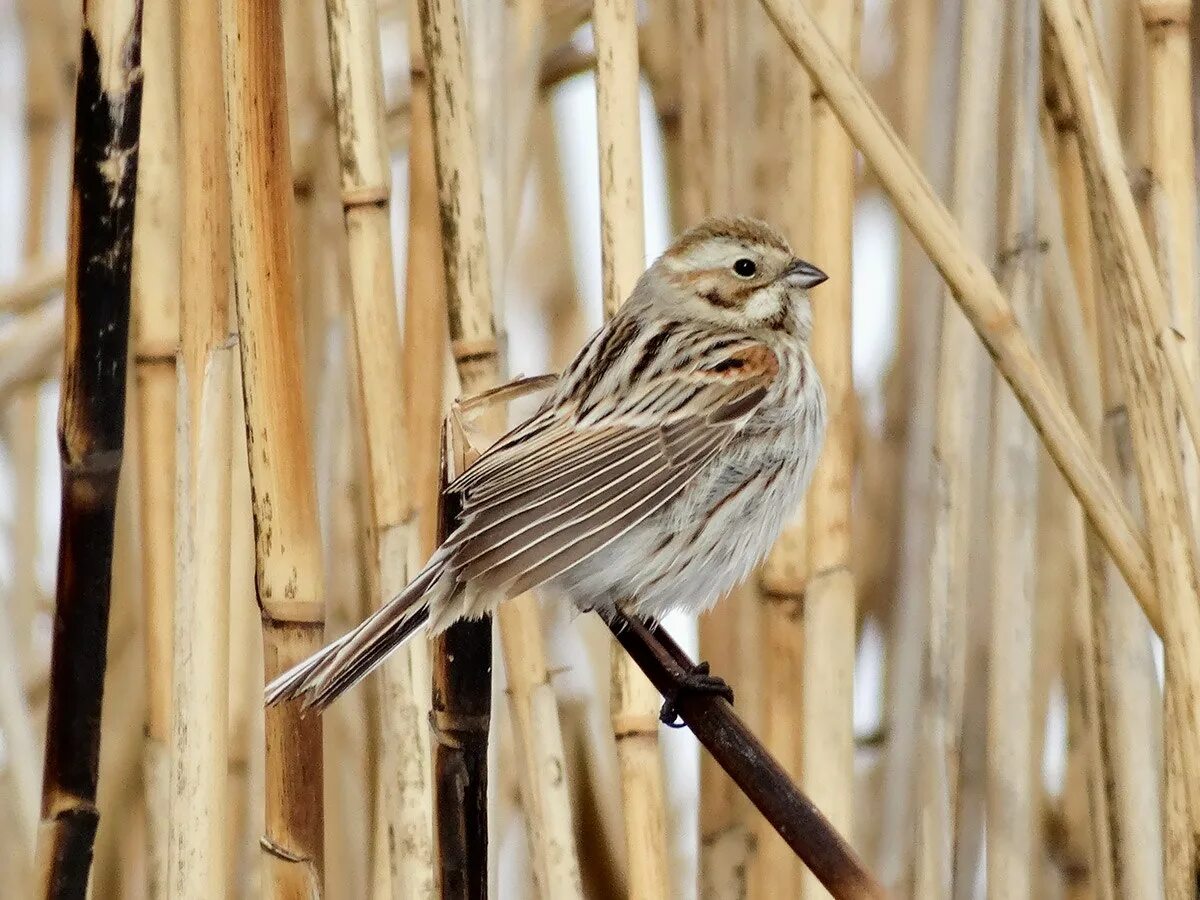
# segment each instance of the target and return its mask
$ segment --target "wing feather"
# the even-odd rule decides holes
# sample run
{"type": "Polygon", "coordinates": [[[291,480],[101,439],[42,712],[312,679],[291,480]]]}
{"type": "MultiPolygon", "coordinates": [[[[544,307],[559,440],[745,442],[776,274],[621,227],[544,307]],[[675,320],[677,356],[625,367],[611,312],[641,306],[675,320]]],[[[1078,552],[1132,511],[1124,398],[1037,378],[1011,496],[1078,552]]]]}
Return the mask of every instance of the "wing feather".
{"type": "Polygon", "coordinates": [[[639,364],[647,340],[608,342],[638,356],[640,379],[617,392],[603,376],[571,367],[570,393],[557,392],[537,414],[501,439],[447,489],[462,495],[462,524],[448,542],[448,564],[461,583],[475,579],[511,594],[539,585],[571,568],[654,513],[697,476],[764,399],[779,370],[778,360],[768,347],[747,336],[716,332],[698,338],[685,363],[674,368],[639,364]]]}

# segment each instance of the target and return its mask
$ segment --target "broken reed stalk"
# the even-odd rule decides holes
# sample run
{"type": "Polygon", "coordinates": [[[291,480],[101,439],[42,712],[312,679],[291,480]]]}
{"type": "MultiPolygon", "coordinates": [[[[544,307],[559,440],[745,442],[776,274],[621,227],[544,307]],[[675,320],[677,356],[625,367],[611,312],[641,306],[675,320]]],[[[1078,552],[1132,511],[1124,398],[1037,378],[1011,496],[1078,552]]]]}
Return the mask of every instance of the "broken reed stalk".
{"type": "MultiPolygon", "coordinates": [[[[828,414],[825,442],[806,499],[808,579],[804,596],[805,640],[802,677],[801,784],[836,829],[852,834],[855,769],[853,713],[853,686],[857,637],[855,582],[850,566],[852,557],[850,512],[855,466],[856,402],[851,361],[851,246],[855,191],[854,148],[823,95],[815,92],[812,103],[811,257],[829,276],[829,282],[813,305],[812,357],[826,394],[828,414]]],[[[837,50],[848,62],[858,59],[860,3],[825,0],[818,7],[823,27],[837,50]]],[[[803,896],[816,897],[819,888],[807,878],[803,896]]]]}
{"type": "Polygon", "coordinates": [[[117,489],[123,450],[132,245],[142,87],[140,62],[141,4],[95,1],[84,3],[76,94],[74,148],[68,227],[65,348],[59,420],[59,443],[62,481],[61,516],[41,813],[35,863],[39,897],[83,898],[86,893],[99,814],[96,802],[117,489]]]}
{"type": "MultiPolygon", "coordinates": [[[[929,550],[927,644],[919,731],[920,751],[917,782],[918,825],[916,843],[915,894],[922,897],[949,897],[955,878],[954,865],[959,799],[964,704],[967,676],[973,478],[981,473],[975,463],[974,416],[982,371],[979,348],[970,340],[969,325],[947,292],[943,294],[937,368],[937,392],[931,482],[934,499],[931,543],[929,550]]],[[[963,236],[975,252],[988,259],[993,251],[996,196],[995,170],[1005,6],[998,2],[979,2],[964,6],[954,154],[953,210],[963,236]]]]}
{"type": "MultiPolygon", "coordinates": [[[[990,641],[988,660],[986,748],[986,849],[988,894],[993,898],[1031,898],[1033,893],[1037,784],[1035,780],[1034,649],[1038,476],[1037,438],[1009,389],[993,370],[990,448],[991,457],[990,521],[991,562],[990,641]]],[[[1020,0],[1010,6],[1007,58],[1011,74],[1011,154],[1008,193],[999,256],[1007,290],[1020,325],[1035,334],[1041,307],[1041,266],[1036,198],[1041,88],[1040,16],[1036,0],[1020,0]]]]}
{"type": "MultiPolygon", "coordinates": [[[[265,677],[268,681],[316,651],[322,643],[324,614],[319,532],[310,439],[302,388],[304,383],[293,257],[292,187],[284,77],[281,10],[279,0],[222,0],[221,10],[234,276],[255,532],[256,590],[263,628],[265,677]]],[[[321,892],[323,879],[322,732],[320,716],[302,716],[298,703],[286,703],[266,711],[266,833],[262,840],[263,889],[269,896],[314,897],[321,892]]]]}
{"type": "MultiPolygon", "coordinates": [[[[489,883],[488,862],[487,748],[491,714],[492,648],[492,624],[490,615],[480,619],[457,622],[434,640],[431,727],[433,734],[433,765],[437,895],[444,900],[487,900],[489,883]]],[[[453,533],[459,518],[458,498],[443,490],[474,459],[456,420],[450,418],[443,427],[438,541],[453,533]]]]}
{"type": "MultiPolygon", "coordinates": [[[[407,478],[408,468],[404,403],[396,401],[397,386],[403,384],[403,354],[395,294],[390,217],[391,167],[383,131],[383,82],[377,10],[374,0],[332,0],[326,5],[340,160],[340,184],[350,276],[350,309],[366,463],[367,505],[371,519],[367,531],[374,550],[379,605],[387,602],[406,586],[417,537],[407,478]]],[[[380,668],[379,734],[382,819],[389,836],[387,843],[393,897],[425,897],[433,892],[432,803],[428,720],[430,667],[427,641],[413,641],[392,655],[380,668]]]]}
{"type": "MultiPolygon", "coordinates": [[[[779,764],[746,727],[727,700],[717,695],[683,690],[677,694],[678,714],[726,773],[837,900],[853,898],[881,898],[888,895],[865,868],[842,836],[788,777],[779,764]]],[[[660,626],[652,627],[618,612],[606,623],[625,650],[663,697],[673,693],[683,675],[694,667],[692,662],[660,626]]]]}
{"type": "MultiPolygon", "coordinates": [[[[181,343],[177,402],[178,440],[175,538],[179,544],[174,616],[173,681],[171,712],[170,831],[166,897],[195,897],[216,892],[226,884],[230,870],[228,828],[231,812],[228,792],[233,410],[236,343],[230,333],[230,195],[221,76],[220,0],[196,1],[180,7],[180,108],[187,111],[180,121],[182,169],[182,255],[179,268],[181,343]]],[[[238,684],[239,695],[250,685],[238,684]]]]}
{"type": "MultiPolygon", "coordinates": [[[[600,177],[602,296],[605,319],[611,318],[632,292],[645,263],[640,126],[636,5],[632,0],[598,0],[592,14],[597,57],[596,87],[600,177]]],[[[629,897],[664,898],[670,895],[670,865],[667,847],[666,808],[661,758],[659,751],[657,698],[652,688],[616,644],[612,644],[610,712],[617,748],[624,814],[629,897]]]]}
{"type": "MultiPolygon", "coordinates": [[[[492,284],[484,210],[483,181],[473,123],[473,86],[468,75],[458,0],[419,0],[418,5],[429,81],[446,280],[446,295],[450,337],[463,393],[480,393],[498,383],[500,366],[493,314],[492,284]]],[[[557,707],[548,672],[544,642],[533,596],[527,593],[503,604],[498,615],[513,718],[521,760],[521,786],[531,830],[531,850],[540,889],[548,896],[571,896],[581,894],[566,781],[553,773],[563,771],[565,764],[557,707]]],[[[491,632],[476,624],[463,623],[453,626],[439,644],[439,653],[461,650],[460,640],[490,638],[491,632]]],[[[482,643],[474,652],[477,659],[484,659],[482,643]]],[[[448,856],[439,849],[443,865],[448,856]]]]}
{"type": "MultiPolygon", "coordinates": [[[[1189,811],[1190,839],[1180,839],[1187,848],[1180,858],[1168,859],[1168,865],[1185,867],[1185,883],[1192,884],[1197,866],[1196,838],[1200,816],[1200,762],[1190,750],[1200,738],[1200,592],[1196,580],[1193,526],[1180,459],[1176,400],[1186,409],[1193,401],[1188,380],[1172,373],[1172,352],[1178,355],[1178,343],[1168,334],[1164,343],[1165,300],[1123,168],[1123,153],[1111,104],[1104,90],[1102,71],[1089,12],[1085,5],[1059,0],[1046,0],[1046,16],[1061,54],[1065,78],[1078,120],[1081,155],[1091,201],[1092,228],[1100,250],[1097,256],[1106,275],[1109,315],[1130,325],[1113,331],[1118,367],[1125,390],[1135,458],[1159,596],[1163,598],[1162,629],[1166,659],[1165,731],[1182,743],[1177,754],[1168,746],[1167,792],[1181,784],[1189,811]],[[1186,394],[1172,397],[1171,381],[1186,394]]],[[[1168,844],[1173,823],[1180,828],[1177,818],[1168,815],[1168,844]]]]}
{"type": "Polygon", "coordinates": [[[143,67],[146,75],[137,182],[137,208],[132,277],[133,333],[138,441],[137,466],[143,607],[145,611],[144,648],[146,661],[147,703],[143,757],[149,893],[154,898],[167,896],[170,762],[169,757],[172,710],[172,611],[176,598],[176,358],[180,335],[180,242],[179,125],[175,59],[179,49],[177,12],[171,2],[149,0],[144,13],[143,67]]]}
{"type": "MultiPolygon", "coordinates": [[[[763,658],[763,687],[764,701],[763,742],[793,780],[800,780],[803,737],[803,663],[805,647],[805,588],[808,582],[808,544],[803,503],[768,555],[758,572],[758,585],[763,601],[760,632],[767,642],[763,658]]],[[[760,102],[774,105],[763,125],[763,152],[773,157],[764,178],[762,203],[764,215],[783,229],[799,256],[813,258],[809,250],[813,225],[812,204],[801,199],[810,197],[813,183],[811,146],[812,124],[812,91],[807,72],[795,64],[781,40],[767,24],[760,39],[764,44],[768,77],[760,102]]],[[[754,862],[756,887],[763,897],[798,897],[802,873],[794,853],[764,820],[759,828],[754,862]]]]}
{"type": "Polygon", "coordinates": [[[1026,334],[1015,323],[1011,307],[985,262],[968,244],[954,220],[928,184],[911,155],[847,65],[830,44],[801,0],[761,0],[799,61],[806,66],[902,216],[922,244],[1024,408],[1055,461],[1071,485],[1157,631],[1161,624],[1159,605],[1145,543],[1124,503],[1074,415],[1070,412],[1026,334]]]}

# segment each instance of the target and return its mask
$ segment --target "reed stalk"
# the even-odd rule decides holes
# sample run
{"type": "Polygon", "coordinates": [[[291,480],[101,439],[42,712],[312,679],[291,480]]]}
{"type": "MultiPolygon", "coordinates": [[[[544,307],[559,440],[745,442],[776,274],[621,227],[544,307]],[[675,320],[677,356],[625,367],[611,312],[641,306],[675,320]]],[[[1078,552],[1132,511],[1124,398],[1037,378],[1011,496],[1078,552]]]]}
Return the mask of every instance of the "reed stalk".
{"type": "MultiPolygon", "coordinates": [[[[408,465],[403,402],[396,402],[396,386],[403,383],[403,359],[394,284],[390,219],[391,167],[383,132],[382,76],[376,4],[371,0],[327,3],[341,176],[341,193],[350,272],[350,303],[366,464],[366,485],[380,605],[395,595],[407,584],[417,536],[407,479],[408,465]]],[[[429,735],[425,726],[429,708],[429,663],[427,643],[417,641],[396,652],[381,669],[380,722],[380,781],[393,897],[425,897],[434,889],[429,735]]]]}
{"type": "MultiPolygon", "coordinates": [[[[644,267],[645,253],[638,77],[636,5],[632,0],[599,0],[592,14],[597,56],[597,115],[600,171],[602,296],[606,320],[614,315],[631,292],[644,267]]],[[[669,897],[671,893],[664,786],[658,742],[658,699],[651,685],[614,642],[611,654],[610,714],[617,745],[625,827],[628,896],[639,898],[669,897]]]]}
{"type": "Polygon", "coordinates": [[[35,861],[38,897],[85,897],[98,819],[96,801],[117,488],[123,449],[133,223],[142,88],[140,62],[141,4],[100,1],[84,4],[76,92],[74,154],[68,234],[65,345],[59,436],[62,483],[59,553],[41,813],[35,861]]]}
{"type": "Polygon", "coordinates": [[[176,484],[176,371],[180,329],[180,153],[176,58],[179,49],[178,14],[170,3],[152,0],[145,7],[143,66],[147,76],[137,178],[138,208],[132,275],[134,360],[138,439],[137,465],[142,588],[147,688],[144,758],[148,892],[153,898],[168,896],[168,857],[170,757],[172,718],[172,611],[176,598],[175,494],[176,484]]]}
{"type": "MultiPolygon", "coordinates": [[[[322,575],[310,436],[302,393],[296,389],[304,380],[298,343],[300,310],[296,299],[291,210],[292,182],[283,73],[283,29],[279,0],[223,0],[221,9],[234,275],[255,531],[256,589],[263,627],[265,676],[268,681],[317,650],[323,639],[322,575]]],[[[270,896],[311,897],[319,895],[323,882],[322,731],[319,716],[302,716],[296,703],[277,705],[266,712],[266,833],[262,841],[263,891],[270,896]]]]}
{"type": "Polygon", "coordinates": [[[181,337],[178,395],[178,439],[175,537],[179,545],[174,617],[169,865],[166,897],[220,896],[229,879],[228,826],[231,815],[228,787],[229,717],[233,384],[236,339],[231,337],[229,176],[225,144],[219,0],[186,4],[180,11],[180,106],[188,112],[180,121],[183,199],[180,315],[181,337]]]}
{"type": "MultiPolygon", "coordinates": [[[[1032,863],[1035,858],[1035,701],[1033,696],[1038,472],[1037,438],[1008,387],[993,371],[991,431],[991,624],[988,656],[986,786],[988,896],[1018,900],[1034,896],[1032,863]]],[[[1017,322],[1032,333],[1040,316],[1041,284],[1037,185],[1038,113],[1040,105],[1040,20],[1036,0],[1022,0],[1011,7],[1008,59],[1012,75],[1011,125],[1012,145],[1008,193],[1000,258],[1017,322]]]]}
{"type": "Polygon", "coordinates": [[[1157,631],[1162,623],[1145,541],[1074,415],[1070,412],[1026,334],[1015,323],[1011,308],[995,279],[932,190],[912,158],[857,79],[830,44],[801,0],[761,0],[795,55],[806,67],[866,160],[873,167],[896,208],[922,244],[1013,391],[1092,521],[1157,631]]]}
{"type": "MultiPolygon", "coordinates": [[[[806,625],[804,592],[809,580],[807,535],[803,504],[760,568],[757,582],[763,599],[761,631],[766,643],[763,659],[764,722],[763,742],[793,780],[800,780],[803,733],[803,682],[806,625]]],[[[763,215],[783,229],[798,254],[808,258],[813,226],[812,204],[799,202],[812,191],[812,92],[807,72],[794,64],[778,36],[769,31],[762,35],[768,82],[761,93],[760,103],[775,105],[764,113],[763,134],[782,137],[762,140],[762,151],[769,156],[763,176],[763,215]]],[[[794,853],[764,820],[758,831],[753,880],[759,897],[799,896],[802,871],[794,853]]]]}
{"type": "Polygon", "coordinates": [[[1113,332],[1118,367],[1125,390],[1135,459],[1159,596],[1170,599],[1161,607],[1166,660],[1166,733],[1182,743],[1177,754],[1168,743],[1166,792],[1179,785],[1187,806],[1185,823],[1176,815],[1167,815],[1167,840],[1185,845],[1182,854],[1168,854],[1168,865],[1184,872],[1183,884],[1192,884],[1196,867],[1197,818],[1200,814],[1200,764],[1188,750],[1200,733],[1200,602],[1196,580],[1192,522],[1179,454],[1176,401],[1188,420],[1187,408],[1194,403],[1185,369],[1171,360],[1180,356],[1177,342],[1164,334],[1165,300],[1123,167],[1123,157],[1112,108],[1104,89],[1095,35],[1088,10],[1084,6],[1046,0],[1046,16],[1062,56],[1065,79],[1078,117],[1081,155],[1091,200],[1092,227],[1100,249],[1098,258],[1110,289],[1105,292],[1110,314],[1130,324],[1113,332]],[[1173,400],[1170,388],[1172,381],[1177,392],[1173,400]]]}
{"type": "MultiPolygon", "coordinates": [[[[829,286],[813,309],[812,356],[826,393],[829,415],[824,446],[807,495],[808,580],[805,590],[805,641],[802,665],[801,785],[838,830],[849,835],[852,829],[854,784],[853,682],[857,636],[855,585],[851,567],[850,504],[854,477],[855,401],[851,355],[851,242],[855,194],[854,149],[822,93],[815,94],[812,103],[811,255],[829,276],[829,286]]],[[[848,61],[856,60],[861,6],[857,3],[825,2],[818,6],[821,24],[836,50],[848,61]]],[[[814,877],[805,878],[802,896],[816,898],[820,890],[814,877]]]]}
{"type": "MultiPolygon", "coordinates": [[[[920,735],[922,751],[918,765],[918,807],[920,813],[916,847],[915,892],[922,897],[948,897],[957,876],[953,868],[962,748],[963,705],[966,686],[972,514],[972,478],[976,475],[972,423],[982,366],[978,351],[969,339],[969,325],[948,296],[944,296],[938,363],[937,400],[931,484],[934,498],[932,539],[929,558],[929,612],[920,735]]],[[[1002,43],[1003,5],[977,2],[964,8],[954,166],[953,208],[964,237],[977,253],[990,253],[996,205],[995,182],[982,173],[994,172],[1002,43]]]]}
{"type": "MultiPolygon", "coordinates": [[[[34,256],[29,256],[26,264],[18,277],[0,289],[0,312],[20,314],[41,306],[63,290],[65,279],[65,272],[61,261],[34,256]]],[[[33,241],[32,226],[28,226],[29,240],[33,241]]],[[[37,145],[31,141],[31,154],[37,145]]]]}

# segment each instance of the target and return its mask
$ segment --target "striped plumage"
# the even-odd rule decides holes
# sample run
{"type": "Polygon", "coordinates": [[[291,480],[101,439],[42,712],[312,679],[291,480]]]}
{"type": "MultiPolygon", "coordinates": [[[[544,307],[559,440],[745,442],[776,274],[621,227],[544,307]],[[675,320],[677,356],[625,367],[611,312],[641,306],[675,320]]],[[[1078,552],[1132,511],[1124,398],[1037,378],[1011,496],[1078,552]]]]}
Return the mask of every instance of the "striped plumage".
{"type": "Polygon", "coordinates": [[[311,706],[326,706],[423,625],[437,632],[459,618],[481,616],[503,600],[535,587],[584,609],[620,607],[627,613],[656,618],[674,608],[705,609],[748,574],[774,541],[805,490],[821,445],[825,419],[824,395],[807,349],[812,324],[807,290],[825,279],[820,271],[793,256],[785,241],[765,224],[742,218],[708,220],[685,234],[643,275],[627,305],[579,352],[539,411],[493,445],[447,489],[461,497],[461,523],[404,591],[355,629],[268,686],[268,703],[300,696],[311,706]]]}

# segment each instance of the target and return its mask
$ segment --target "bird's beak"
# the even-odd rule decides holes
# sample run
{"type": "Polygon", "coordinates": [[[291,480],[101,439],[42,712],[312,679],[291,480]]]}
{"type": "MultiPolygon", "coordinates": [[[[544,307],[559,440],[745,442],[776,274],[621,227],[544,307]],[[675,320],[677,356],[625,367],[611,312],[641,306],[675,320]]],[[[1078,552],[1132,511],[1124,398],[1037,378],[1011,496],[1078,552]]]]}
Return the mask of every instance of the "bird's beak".
{"type": "Polygon", "coordinates": [[[797,258],[783,271],[780,277],[790,285],[804,289],[811,289],[825,282],[829,278],[824,272],[806,261],[797,258]]]}

